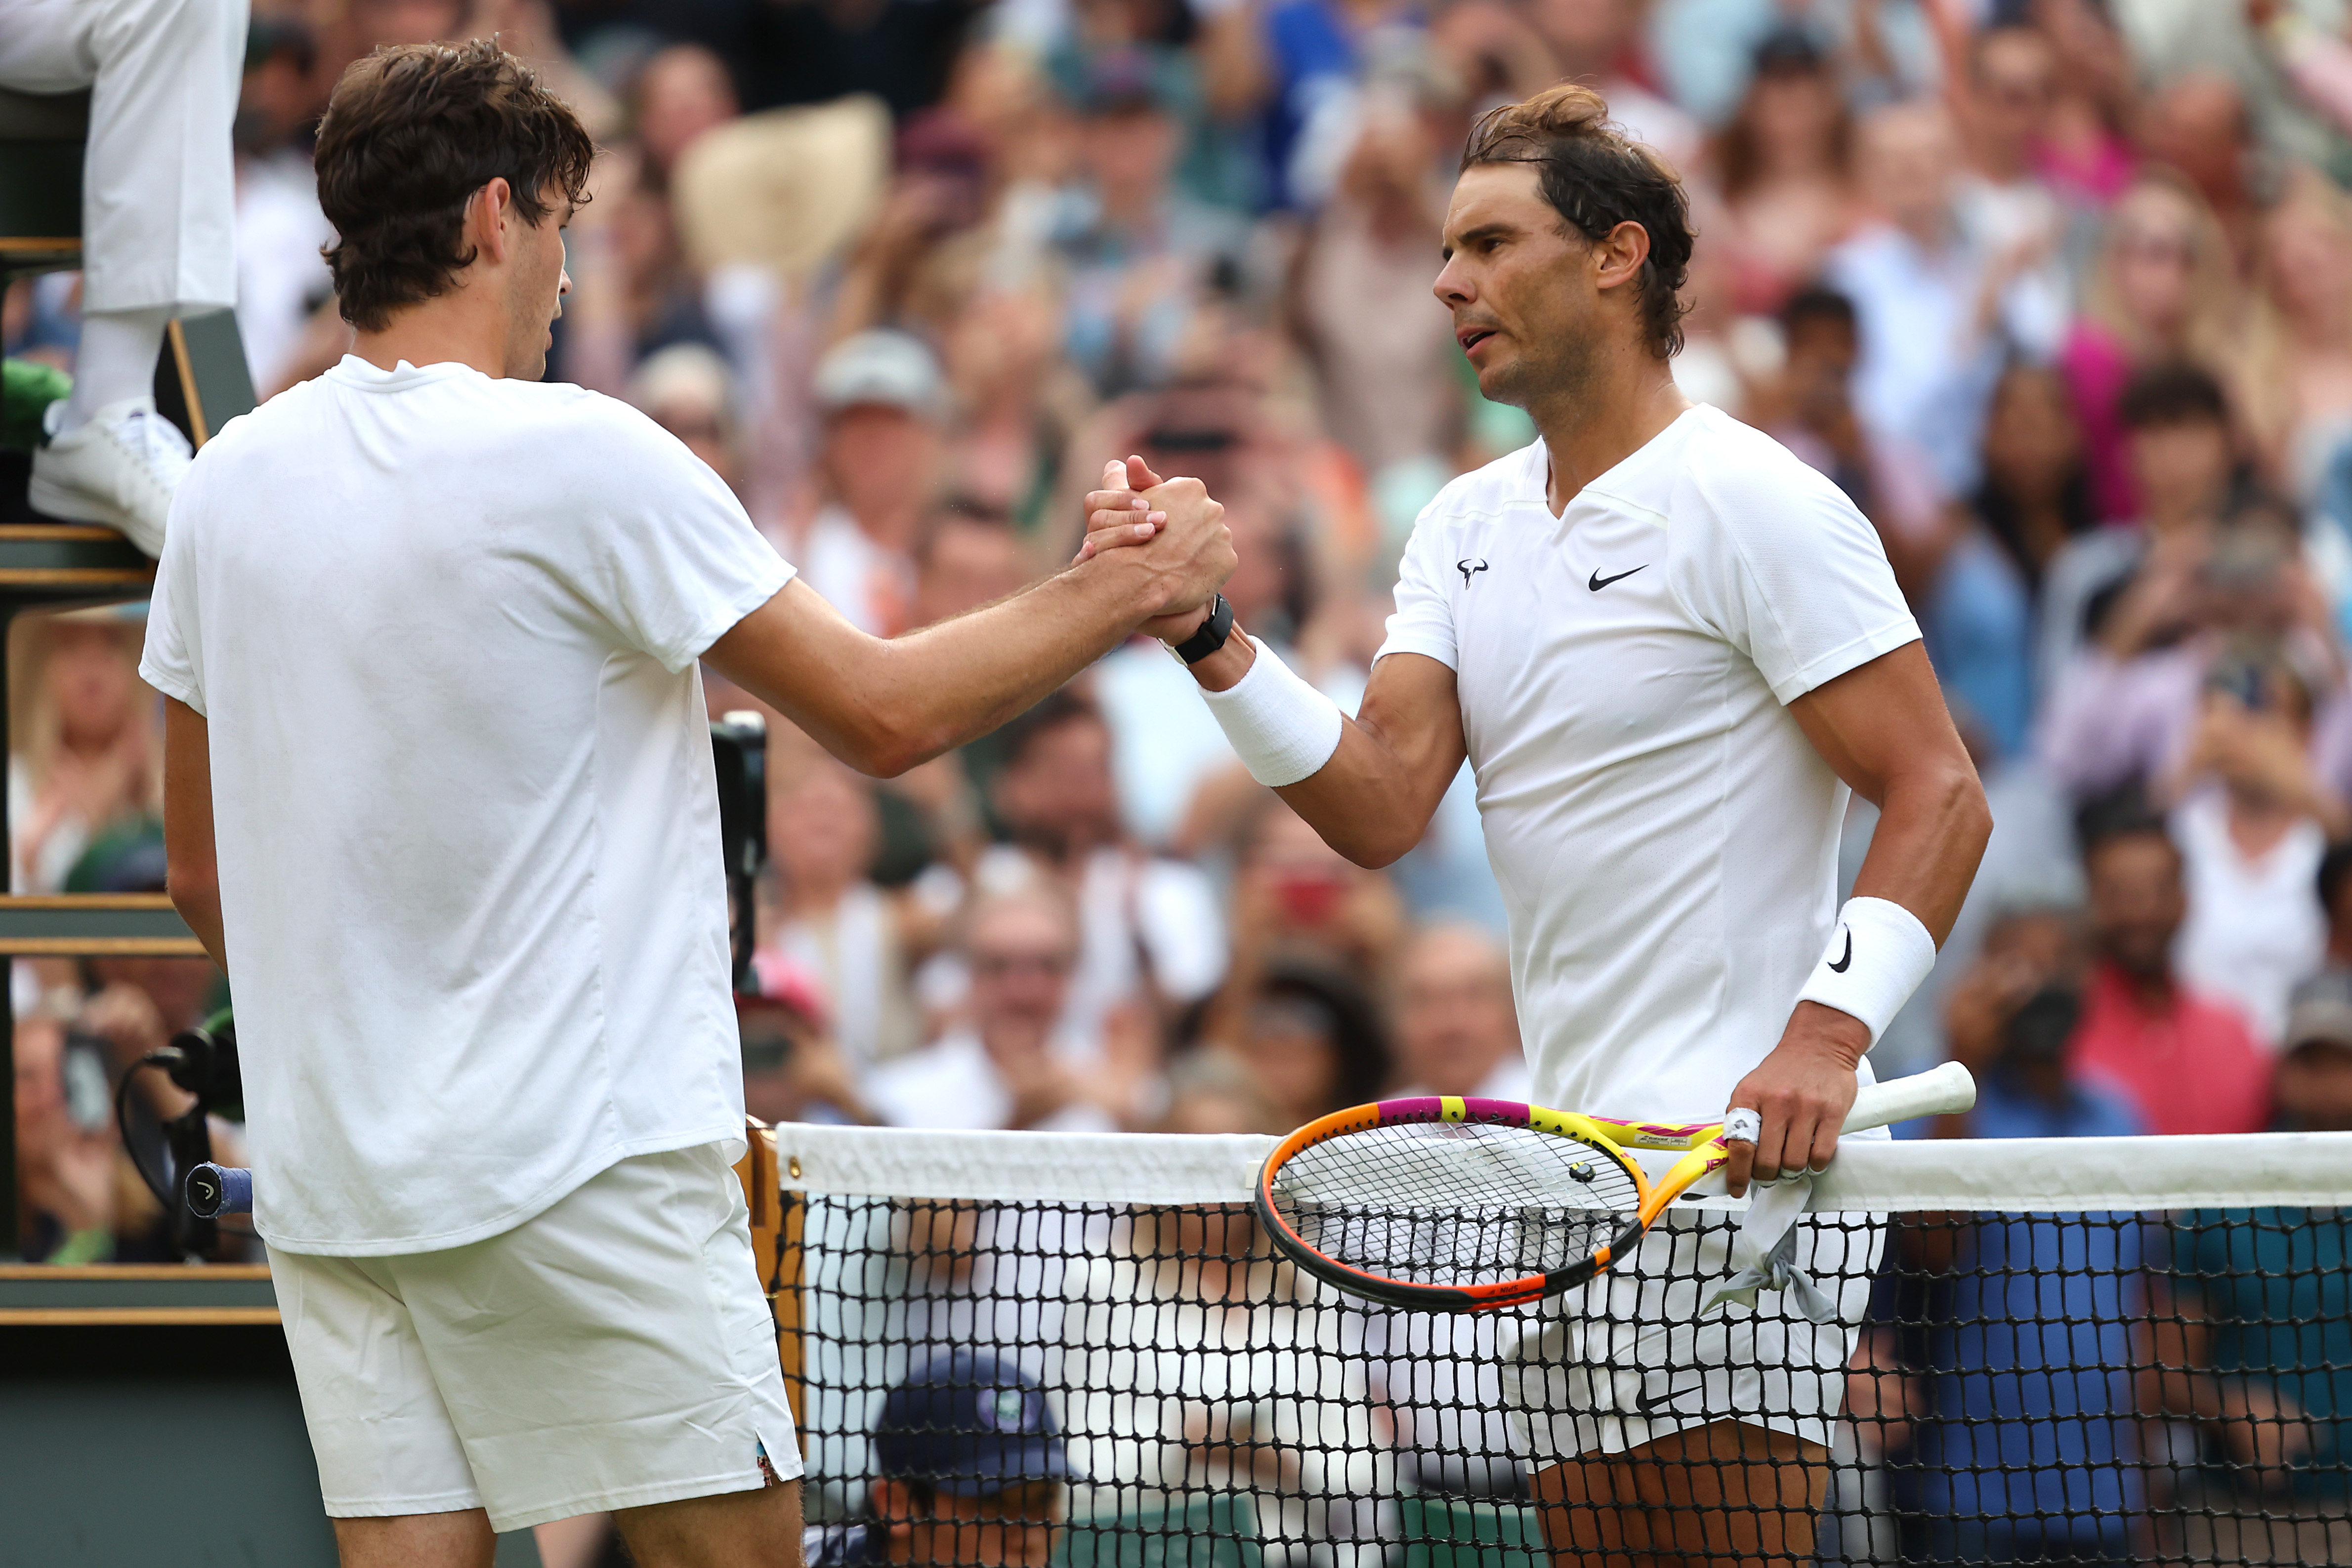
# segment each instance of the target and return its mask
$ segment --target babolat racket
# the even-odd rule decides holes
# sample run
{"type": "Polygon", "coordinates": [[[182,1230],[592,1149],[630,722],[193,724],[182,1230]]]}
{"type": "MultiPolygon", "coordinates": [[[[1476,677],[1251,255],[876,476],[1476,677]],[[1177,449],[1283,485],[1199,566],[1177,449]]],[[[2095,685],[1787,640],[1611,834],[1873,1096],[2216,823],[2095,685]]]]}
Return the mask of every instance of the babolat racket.
{"type": "MultiPolygon", "coordinates": [[[[1379,1102],[1324,1116],[1285,1137],[1263,1166],[1253,1205],[1276,1248],[1307,1272],[1358,1297],[1406,1309],[1476,1312],[1526,1304],[1588,1282],[1625,1252],[1677,1197],[1729,1160],[1722,1121],[1682,1125],[1628,1123],[1505,1101],[1433,1095],[1379,1102]],[[1654,1185],[1626,1149],[1687,1151],[1654,1185]]],[[[1862,1088],[1843,1128],[1849,1134],[1919,1116],[1963,1112],[1975,1102],[1975,1085],[1965,1067],[1950,1062],[1931,1071],[1862,1088]]]]}

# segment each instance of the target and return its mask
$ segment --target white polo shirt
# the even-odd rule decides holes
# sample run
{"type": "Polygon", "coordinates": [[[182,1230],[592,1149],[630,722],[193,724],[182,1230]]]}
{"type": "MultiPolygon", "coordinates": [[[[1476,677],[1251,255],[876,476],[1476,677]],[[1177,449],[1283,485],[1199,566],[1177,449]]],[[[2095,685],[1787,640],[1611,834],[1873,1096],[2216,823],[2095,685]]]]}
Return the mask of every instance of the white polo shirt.
{"type": "Polygon", "coordinates": [[[572,386],[494,379],[454,362],[383,371],[352,357],[226,426],[200,453],[176,494],[149,620],[143,678],[207,716],[223,922],[236,1006],[258,1230],[281,1252],[387,1255],[458,1246],[519,1225],[622,1157],[742,1137],[743,1107],[712,751],[696,658],[793,575],[715,474],[636,410],[572,386]]]}
{"type": "Polygon", "coordinates": [[[1547,507],[1548,451],[1541,441],[1454,481],[1422,514],[1407,549],[1382,655],[1419,653],[1454,669],[1489,857],[1509,908],[1516,998],[1538,1103],[1601,1115],[1679,1122],[1721,1113],[1731,1088],[1775,1046],[1833,924],[1838,834],[1849,795],[1782,705],[1919,636],[1872,526],[1832,482],[1764,434],[1702,404],[1580,491],[1557,519],[1547,507]]]}

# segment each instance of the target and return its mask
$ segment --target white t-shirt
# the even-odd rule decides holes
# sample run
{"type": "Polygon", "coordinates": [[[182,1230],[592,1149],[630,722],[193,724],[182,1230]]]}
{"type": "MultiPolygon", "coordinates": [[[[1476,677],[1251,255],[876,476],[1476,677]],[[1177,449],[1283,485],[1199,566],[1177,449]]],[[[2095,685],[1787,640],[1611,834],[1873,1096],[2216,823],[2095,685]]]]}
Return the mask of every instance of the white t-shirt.
{"type": "Polygon", "coordinates": [[[1721,1111],[1735,1083],[1775,1046],[1834,921],[1837,838],[1849,795],[1782,705],[1919,636],[1872,527],[1833,484],[1768,437],[1703,404],[1582,489],[1557,519],[1545,503],[1549,455],[1541,441],[1454,481],[1423,513],[1408,543],[1383,654],[1420,653],[1454,669],[1487,847],[1509,914],[1516,1000],[1539,1103],[1610,1116],[1682,1122],[1721,1111]]]}
{"type": "Polygon", "coordinates": [[[2310,818],[2298,821],[2262,856],[2249,858],[2230,836],[2227,799],[2218,787],[2192,794],[2172,813],[2172,834],[2183,856],[2188,911],[2173,947],[2181,976],[2197,990],[2233,1001],[2252,1023],[2262,1042],[2274,1050],[2282,1044],[2294,988],[2318,972],[2326,959],[2327,920],[2315,891],[2316,873],[2327,848],[2325,831],[2310,818]]]}
{"type": "Polygon", "coordinates": [[[696,657],[793,576],[716,475],[627,405],[568,385],[492,379],[456,363],[381,370],[352,358],[226,425],[202,451],[174,498],[141,674],[208,718],[216,847],[252,1140],[258,1230],[284,1251],[365,1255],[451,1248],[513,1228],[621,1157],[741,1137],[743,1113],[712,757],[696,657]]]}
{"type": "MultiPolygon", "coordinates": [[[[927,1046],[879,1065],[862,1085],[874,1112],[887,1124],[907,1128],[994,1131],[1007,1127],[1015,1108],[1013,1095],[977,1033],[962,1028],[927,1046]]],[[[1092,1104],[1068,1104],[1036,1124],[1038,1130],[1074,1132],[1117,1132],[1116,1121],[1092,1104]]],[[[1096,1059],[1100,1053],[1087,1042],[1065,1032],[1056,1034],[1050,1048],[1056,1058],[1074,1066],[1096,1059]]]]}

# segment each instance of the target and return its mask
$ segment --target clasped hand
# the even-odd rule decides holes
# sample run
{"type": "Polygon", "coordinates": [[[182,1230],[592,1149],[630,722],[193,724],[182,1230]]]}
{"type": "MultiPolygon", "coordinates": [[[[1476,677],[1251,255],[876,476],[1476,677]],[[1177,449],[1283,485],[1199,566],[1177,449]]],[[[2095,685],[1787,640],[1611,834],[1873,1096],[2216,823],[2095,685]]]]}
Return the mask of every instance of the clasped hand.
{"type": "Polygon", "coordinates": [[[1071,564],[1076,567],[1108,550],[1159,545],[1150,554],[1165,558],[1171,582],[1139,631],[1171,643],[1187,639],[1207,618],[1214,593],[1237,564],[1221,504],[1209,497],[1201,480],[1186,477],[1162,479],[1139,456],[1107,463],[1100,486],[1086,496],[1087,533],[1071,564]]]}

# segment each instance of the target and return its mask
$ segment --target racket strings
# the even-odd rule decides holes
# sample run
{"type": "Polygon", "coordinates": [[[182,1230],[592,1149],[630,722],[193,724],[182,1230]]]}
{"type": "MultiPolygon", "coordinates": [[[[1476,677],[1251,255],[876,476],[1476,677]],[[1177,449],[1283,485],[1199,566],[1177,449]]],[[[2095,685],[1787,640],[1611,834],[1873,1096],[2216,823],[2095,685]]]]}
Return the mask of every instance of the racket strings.
{"type": "Polygon", "coordinates": [[[1482,1124],[1436,1123],[1384,1126],[1344,1134],[1303,1150],[1275,1171],[1272,1195],[1276,1209],[1308,1247],[1349,1268],[1410,1283],[1455,1287],[1502,1282],[1567,1268],[1614,1241],[1639,1208],[1640,1189],[1618,1155],[1570,1136],[1482,1124]]]}

